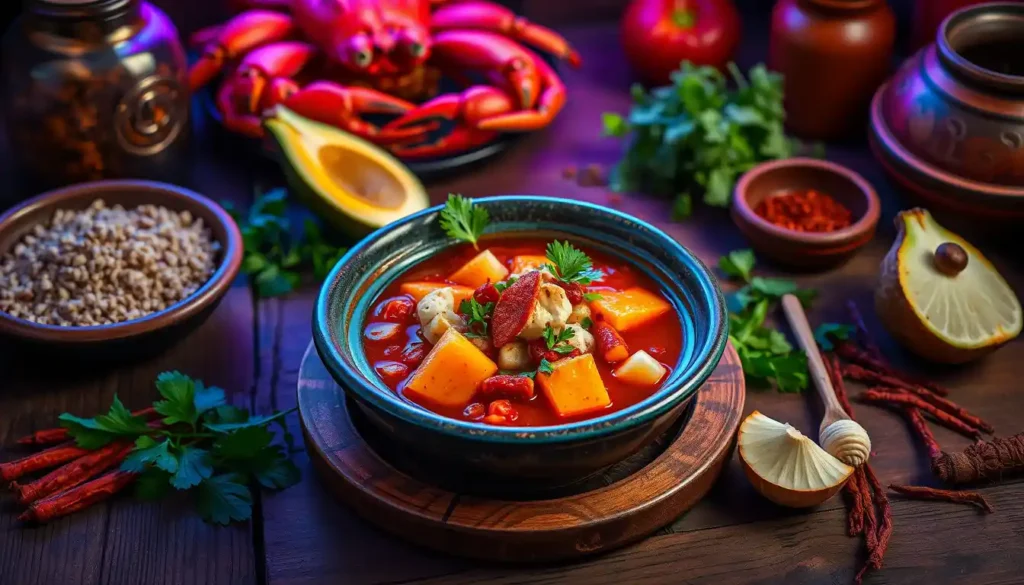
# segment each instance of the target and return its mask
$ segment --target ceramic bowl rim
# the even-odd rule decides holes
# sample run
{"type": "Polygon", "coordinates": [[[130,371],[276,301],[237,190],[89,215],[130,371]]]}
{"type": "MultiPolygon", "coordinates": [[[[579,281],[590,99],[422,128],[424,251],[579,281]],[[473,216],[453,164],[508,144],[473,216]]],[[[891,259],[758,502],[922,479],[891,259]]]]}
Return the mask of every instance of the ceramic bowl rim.
{"type": "Polygon", "coordinates": [[[145,194],[157,191],[162,192],[181,202],[176,211],[190,211],[194,214],[197,207],[206,209],[226,233],[226,241],[219,241],[212,232],[211,236],[221,244],[220,258],[214,272],[202,286],[186,298],[164,309],[135,319],[111,324],[77,327],[68,327],[41,324],[15,317],[0,310],[0,333],[33,341],[66,345],[122,340],[151,333],[183,322],[199,314],[228,291],[240,269],[243,257],[243,243],[239,228],[228,212],[212,200],[187,188],[163,182],[129,179],[113,179],[87,182],[51,190],[21,202],[0,215],[0,233],[21,223],[22,218],[41,209],[55,209],[62,203],[90,198],[103,198],[104,193],[115,190],[139,189],[142,196],[138,205],[146,204],[145,194]]]}
{"type": "Polygon", "coordinates": [[[757,165],[742,175],[735,186],[732,205],[735,212],[748,224],[776,240],[817,247],[832,247],[856,241],[872,230],[878,223],[881,213],[881,204],[876,192],[869,182],[858,173],[838,163],[819,159],[796,157],[763,162],[757,165]],[[862,216],[848,227],[833,232],[823,233],[798,232],[777,226],[757,215],[748,202],[750,184],[756,179],[766,174],[788,168],[816,168],[841,177],[854,185],[866,201],[867,207],[862,216]]]}
{"type": "Polygon", "coordinates": [[[366,382],[361,372],[355,371],[339,356],[342,352],[333,342],[329,322],[331,289],[342,268],[389,231],[400,226],[438,212],[444,205],[437,205],[415,213],[377,230],[352,247],[337,263],[323,282],[315,305],[313,319],[313,341],[328,370],[343,389],[355,393],[358,398],[410,424],[457,438],[496,443],[517,444],[558,443],[579,441],[619,432],[648,422],[691,397],[710,376],[719,363],[727,345],[727,313],[724,297],[712,273],[699,258],[661,230],[648,223],[627,214],[588,202],[532,195],[503,195],[474,198],[475,203],[540,202],[582,209],[633,223],[648,231],[661,244],[691,265],[700,289],[711,292],[704,300],[709,304],[712,327],[707,333],[706,351],[695,350],[690,375],[663,387],[639,403],[600,417],[561,425],[530,427],[500,427],[448,418],[425,409],[416,408],[366,382]]]}

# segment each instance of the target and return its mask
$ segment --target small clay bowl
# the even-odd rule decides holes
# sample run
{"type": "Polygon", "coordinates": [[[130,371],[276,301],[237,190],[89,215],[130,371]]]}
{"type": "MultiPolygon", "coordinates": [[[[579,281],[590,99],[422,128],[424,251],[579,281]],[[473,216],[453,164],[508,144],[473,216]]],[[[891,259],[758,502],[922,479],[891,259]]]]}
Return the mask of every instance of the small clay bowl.
{"type": "Polygon", "coordinates": [[[230,287],[240,268],[243,255],[243,245],[239,229],[228,213],[213,201],[187,189],[168,184],[136,180],[112,180],[80,184],[48,192],[23,202],[0,216],[0,256],[4,255],[36,225],[49,221],[57,209],[85,209],[97,199],[103,199],[108,206],[119,204],[129,209],[149,203],[177,211],[189,211],[194,217],[201,218],[210,231],[212,238],[220,244],[216,269],[208,281],[189,297],[163,310],[136,319],[108,325],[76,327],[64,327],[34,323],[0,311],[0,338],[14,349],[44,352],[78,360],[122,361],[150,355],[168,347],[199,325],[210,315],[230,287]]]}
{"type": "Polygon", "coordinates": [[[757,253],[785,267],[806,270],[818,270],[841,265],[873,238],[880,214],[880,202],[873,188],[862,176],[843,166],[823,160],[804,158],[792,158],[762,163],[744,174],[736,184],[731,210],[734,222],[745,235],[757,253]],[[813,189],[829,195],[851,211],[853,224],[846,228],[828,233],[799,232],[777,226],[757,215],[754,210],[767,197],[787,191],[799,191],[813,189]]]}

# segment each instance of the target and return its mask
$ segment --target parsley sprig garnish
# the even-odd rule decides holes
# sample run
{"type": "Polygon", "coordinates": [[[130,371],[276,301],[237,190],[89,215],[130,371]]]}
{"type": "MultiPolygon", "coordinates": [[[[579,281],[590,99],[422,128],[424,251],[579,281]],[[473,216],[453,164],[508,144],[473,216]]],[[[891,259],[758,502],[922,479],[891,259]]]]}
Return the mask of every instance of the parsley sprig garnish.
{"type": "Polygon", "coordinates": [[[603,273],[593,268],[592,261],[588,255],[575,247],[569,242],[560,242],[556,240],[548,244],[546,251],[546,257],[553,264],[546,264],[542,267],[564,282],[580,284],[582,286],[586,286],[603,277],[603,273]]]}
{"type": "Polygon", "coordinates": [[[449,194],[447,201],[440,213],[440,225],[447,235],[455,239],[464,241],[473,244],[474,248],[478,248],[478,240],[489,222],[489,212],[484,208],[476,205],[469,199],[457,194],[449,194]]]}
{"type": "Polygon", "coordinates": [[[488,329],[489,323],[487,319],[495,307],[495,303],[491,302],[483,304],[471,297],[460,302],[459,312],[465,316],[468,329],[466,336],[471,338],[476,337],[484,337],[488,335],[488,329]]]}
{"type": "Polygon", "coordinates": [[[575,333],[574,329],[567,327],[556,333],[551,326],[547,326],[543,332],[543,337],[545,341],[546,347],[550,350],[560,354],[567,354],[572,352],[574,348],[566,342],[574,337],[575,333]]]}
{"type": "Polygon", "coordinates": [[[807,388],[809,377],[806,354],[799,350],[795,350],[782,332],[765,325],[766,318],[770,309],[786,294],[794,294],[806,305],[816,296],[815,290],[799,288],[796,283],[788,280],[756,277],[752,273],[756,260],[752,250],[735,250],[719,260],[719,269],[730,278],[745,283],[743,287],[728,296],[730,331],[729,338],[739,354],[745,375],[751,381],[772,385],[782,392],[799,392],[807,388]]]}
{"type": "Polygon", "coordinates": [[[299,482],[299,471],[289,458],[294,441],[284,422],[284,417],[295,409],[264,416],[251,416],[247,410],[229,405],[222,389],[204,384],[179,372],[164,372],[156,379],[156,387],[163,399],[153,403],[154,410],[162,416],[160,428],[151,428],[143,417],[133,416],[115,395],[108,413],[91,418],[82,418],[66,413],[58,418],[80,447],[95,450],[114,440],[134,440],[135,447],[121,465],[122,470],[139,474],[136,484],[136,496],[146,500],[158,499],[174,489],[194,493],[199,513],[205,520],[220,524],[248,520],[252,514],[252,495],[249,486],[255,482],[269,489],[282,489],[299,482]],[[272,423],[281,427],[284,446],[273,444],[274,434],[269,428],[272,423]]]}
{"type": "Polygon", "coordinates": [[[323,279],[345,252],[345,248],[332,245],[323,236],[317,223],[310,219],[304,221],[301,235],[297,236],[292,233],[290,220],[287,216],[287,190],[276,189],[268,192],[256,194],[252,205],[244,215],[229,202],[221,202],[238,224],[243,237],[244,253],[242,271],[251,277],[257,295],[261,297],[272,297],[287,294],[299,285],[302,271],[310,270],[316,279],[323,279]]]}

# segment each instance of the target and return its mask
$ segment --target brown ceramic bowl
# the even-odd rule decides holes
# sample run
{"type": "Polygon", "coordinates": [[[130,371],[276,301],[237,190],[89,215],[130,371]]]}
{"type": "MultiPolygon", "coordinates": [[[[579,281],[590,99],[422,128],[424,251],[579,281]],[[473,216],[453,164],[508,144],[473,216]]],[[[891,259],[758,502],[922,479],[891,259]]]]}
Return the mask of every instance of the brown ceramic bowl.
{"type": "Polygon", "coordinates": [[[880,214],[880,202],[872,186],[860,175],[845,167],[828,161],[804,158],[792,158],[762,163],[744,174],[736,184],[731,210],[734,222],[745,235],[758,254],[786,267],[811,270],[828,268],[842,264],[873,238],[880,214]],[[765,198],[781,192],[812,189],[828,194],[850,210],[853,217],[853,224],[845,229],[827,233],[808,233],[795,231],[776,226],[757,215],[754,210],[765,198]]]}
{"type": "Polygon", "coordinates": [[[230,287],[239,270],[243,256],[243,246],[240,231],[228,213],[213,201],[189,190],[168,184],[135,180],[118,180],[85,183],[48,192],[23,202],[0,216],[0,255],[4,254],[37,224],[48,221],[57,209],[84,209],[97,199],[103,199],[108,205],[119,204],[129,208],[145,204],[154,204],[178,211],[190,211],[194,217],[201,218],[211,231],[211,235],[221,246],[215,271],[209,280],[189,297],[163,310],[133,320],[107,325],[79,327],[64,327],[34,323],[0,311],[0,338],[16,349],[42,350],[89,360],[133,358],[165,348],[202,323],[210,314],[230,287]]]}

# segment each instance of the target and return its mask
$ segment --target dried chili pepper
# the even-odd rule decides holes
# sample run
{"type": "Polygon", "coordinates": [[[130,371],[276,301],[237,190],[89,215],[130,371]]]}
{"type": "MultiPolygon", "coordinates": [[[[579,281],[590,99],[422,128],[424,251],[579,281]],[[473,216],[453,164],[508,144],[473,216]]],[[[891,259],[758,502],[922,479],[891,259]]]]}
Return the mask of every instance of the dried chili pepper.
{"type": "Polygon", "coordinates": [[[915,433],[922,442],[928,452],[930,458],[933,459],[941,455],[941,449],[922,414],[919,409],[912,407],[904,407],[903,411],[906,415],[915,433]]]}
{"type": "Polygon", "coordinates": [[[975,506],[988,513],[995,511],[983,495],[977,492],[947,490],[923,486],[890,485],[889,489],[912,499],[945,501],[953,503],[962,503],[975,506]]]}
{"type": "Polygon", "coordinates": [[[858,398],[868,402],[876,402],[915,407],[941,424],[969,438],[980,439],[980,431],[959,418],[943,410],[915,395],[899,390],[890,390],[879,388],[874,388],[861,393],[858,398]]]}
{"type": "Polygon", "coordinates": [[[904,383],[923,387],[941,396],[945,396],[949,394],[948,390],[932,382],[914,378],[897,371],[884,361],[875,358],[866,351],[848,342],[835,344],[836,353],[842,358],[866,368],[875,370],[886,375],[903,381],[904,383]]]}
{"type": "Polygon", "coordinates": [[[831,232],[851,226],[852,215],[849,209],[828,194],[812,189],[804,191],[789,191],[771,195],[762,200],[755,208],[755,213],[772,224],[787,229],[802,232],[831,232]]]}
{"type": "MultiPolygon", "coordinates": [[[[53,445],[67,441],[70,437],[67,429],[63,428],[52,428],[38,431],[30,435],[18,439],[16,444],[27,446],[36,446],[53,445]]],[[[131,413],[136,417],[149,417],[157,413],[153,407],[148,407],[131,413]]]]}
{"type": "Polygon", "coordinates": [[[116,442],[110,444],[70,462],[35,481],[24,485],[12,484],[12,488],[17,492],[19,504],[27,504],[63,490],[69,489],[90,479],[99,473],[121,462],[133,448],[133,443],[116,442]]]}
{"type": "Polygon", "coordinates": [[[860,498],[859,474],[855,472],[850,477],[844,487],[843,492],[846,500],[848,511],[847,528],[848,536],[856,536],[863,533],[864,527],[864,513],[860,498]]]}
{"type": "Polygon", "coordinates": [[[881,568],[884,555],[889,543],[893,529],[893,523],[890,504],[887,495],[870,466],[864,465],[865,472],[878,512],[881,516],[881,521],[877,526],[877,534],[875,540],[875,546],[871,548],[868,560],[857,576],[861,577],[868,567],[881,568]]]}
{"type": "Polygon", "coordinates": [[[986,442],[980,442],[970,446],[960,453],[943,453],[932,461],[932,469],[936,476],[944,482],[953,485],[972,483],[989,480],[999,479],[1006,475],[1024,472],[1024,432],[1007,438],[996,438],[986,442]]]}
{"type": "Polygon", "coordinates": [[[33,521],[41,523],[81,510],[110,497],[131,483],[136,478],[137,474],[121,471],[113,471],[83,484],[50,496],[32,503],[27,510],[17,518],[23,521],[33,521]]]}
{"type": "Polygon", "coordinates": [[[30,473],[58,466],[78,458],[89,453],[88,450],[78,447],[71,443],[66,443],[45,450],[20,459],[0,464],[0,480],[7,481],[12,481],[30,473]]]}
{"type": "Polygon", "coordinates": [[[987,433],[993,433],[995,429],[992,425],[953,402],[940,396],[929,390],[917,385],[908,383],[903,380],[874,371],[855,364],[843,364],[842,369],[843,375],[859,382],[890,387],[907,391],[916,395],[927,402],[962,420],[971,426],[987,433]]]}

